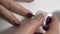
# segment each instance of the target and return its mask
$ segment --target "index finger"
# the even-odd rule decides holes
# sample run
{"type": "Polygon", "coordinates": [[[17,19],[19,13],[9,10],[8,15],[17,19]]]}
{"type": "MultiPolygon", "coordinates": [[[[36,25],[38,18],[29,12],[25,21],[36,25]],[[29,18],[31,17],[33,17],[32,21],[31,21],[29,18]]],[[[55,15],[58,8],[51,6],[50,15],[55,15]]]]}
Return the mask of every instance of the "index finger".
{"type": "Polygon", "coordinates": [[[44,15],[43,14],[39,14],[35,19],[33,19],[26,24],[22,27],[18,29],[18,31],[14,34],[34,34],[35,31],[41,26],[44,19],[44,15]]]}

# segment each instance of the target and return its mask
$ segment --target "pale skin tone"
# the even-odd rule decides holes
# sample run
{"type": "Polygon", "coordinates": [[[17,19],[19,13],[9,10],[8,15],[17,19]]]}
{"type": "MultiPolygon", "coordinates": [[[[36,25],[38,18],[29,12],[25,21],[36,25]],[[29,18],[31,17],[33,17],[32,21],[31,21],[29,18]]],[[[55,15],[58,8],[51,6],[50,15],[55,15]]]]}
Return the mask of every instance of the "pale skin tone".
{"type": "MultiPolygon", "coordinates": [[[[17,30],[14,34],[34,34],[37,30],[43,23],[44,19],[44,15],[42,14],[38,14],[40,15],[36,16],[36,18],[31,20],[31,21],[26,24],[17,30]]],[[[59,24],[57,19],[55,15],[52,17],[52,21],[50,25],[48,30],[47,30],[45,34],[59,34],[59,24]]],[[[38,34],[40,34],[39,32],[38,34]]]]}
{"type": "MultiPolygon", "coordinates": [[[[10,23],[15,24],[13,23],[19,24],[20,21],[11,13],[14,12],[18,14],[26,17],[25,14],[29,12],[30,14],[31,12],[20,5],[19,5],[12,0],[0,0],[0,17],[3,16],[1,17],[5,17],[6,20],[10,21],[10,23]],[[21,14],[21,12],[22,12],[22,13],[21,14]],[[13,21],[13,22],[12,23],[12,21],[13,21]]],[[[26,24],[20,28],[19,26],[19,29],[13,34],[34,34],[39,27],[43,24],[44,19],[44,15],[42,13],[40,14],[33,19],[32,19],[26,24]]],[[[45,34],[59,34],[59,25],[57,17],[54,15],[53,15],[51,24],[50,24],[49,28],[46,32],[45,34]]],[[[29,1],[30,1],[31,0],[29,0],[29,1]]]]}
{"type": "MultiPolygon", "coordinates": [[[[13,12],[25,17],[29,18],[34,15],[32,13],[31,11],[30,13],[30,11],[26,9],[22,6],[18,4],[13,0],[0,0],[0,17],[3,17],[4,18],[12,24],[16,26],[21,22],[13,15],[13,12]]],[[[25,0],[28,2],[32,2],[34,0],[25,0]]]]}

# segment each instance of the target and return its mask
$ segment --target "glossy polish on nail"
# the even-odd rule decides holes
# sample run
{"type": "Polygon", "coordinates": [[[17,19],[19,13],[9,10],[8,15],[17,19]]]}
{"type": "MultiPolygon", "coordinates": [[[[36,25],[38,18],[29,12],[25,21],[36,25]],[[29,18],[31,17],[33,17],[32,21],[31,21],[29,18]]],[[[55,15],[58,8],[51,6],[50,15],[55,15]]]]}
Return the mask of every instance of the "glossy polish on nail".
{"type": "Polygon", "coordinates": [[[49,26],[52,20],[52,17],[48,16],[46,20],[46,23],[44,27],[43,25],[43,28],[46,32],[49,28],[49,26]]]}

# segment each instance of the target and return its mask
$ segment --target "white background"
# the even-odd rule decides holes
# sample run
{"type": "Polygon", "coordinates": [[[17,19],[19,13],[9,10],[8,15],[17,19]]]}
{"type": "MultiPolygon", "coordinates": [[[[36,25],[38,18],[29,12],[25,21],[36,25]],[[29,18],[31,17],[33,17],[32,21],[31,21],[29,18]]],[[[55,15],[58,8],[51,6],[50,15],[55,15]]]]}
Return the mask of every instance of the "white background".
{"type": "MultiPolygon", "coordinates": [[[[34,2],[30,3],[18,2],[17,3],[22,5],[23,6],[27,9],[31,11],[31,13],[32,11],[34,15],[37,11],[38,11],[51,12],[55,12],[53,11],[59,12],[56,10],[60,10],[60,0],[35,0],[34,2]]],[[[16,32],[17,28],[13,26],[6,21],[0,18],[0,34],[12,34],[15,30],[16,32]]],[[[23,20],[24,18],[24,17],[14,14],[19,20],[23,20]]],[[[58,15],[59,17],[60,15],[60,14],[58,15]]]]}

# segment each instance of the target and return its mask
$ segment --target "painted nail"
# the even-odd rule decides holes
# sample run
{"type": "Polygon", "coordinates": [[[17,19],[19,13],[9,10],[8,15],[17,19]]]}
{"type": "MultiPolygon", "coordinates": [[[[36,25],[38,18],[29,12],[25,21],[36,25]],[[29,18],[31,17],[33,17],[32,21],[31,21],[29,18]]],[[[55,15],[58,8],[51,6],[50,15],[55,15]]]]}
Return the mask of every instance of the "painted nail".
{"type": "Polygon", "coordinates": [[[35,16],[31,13],[28,13],[26,16],[26,17],[31,18],[33,16],[35,16]]]}
{"type": "Polygon", "coordinates": [[[19,24],[13,24],[16,26],[20,26],[20,22],[19,24]]]}
{"type": "Polygon", "coordinates": [[[43,28],[46,32],[49,28],[49,26],[52,20],[52,17],[48,16],[46,20],[46,23],[44,27],[43,25],[43,28]]]}

